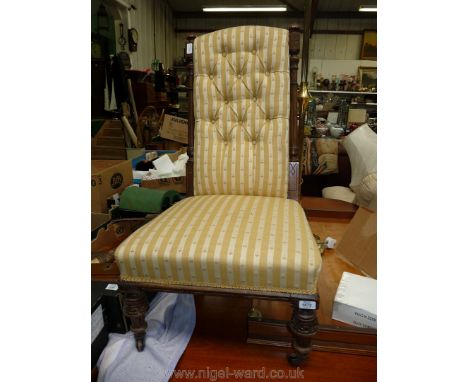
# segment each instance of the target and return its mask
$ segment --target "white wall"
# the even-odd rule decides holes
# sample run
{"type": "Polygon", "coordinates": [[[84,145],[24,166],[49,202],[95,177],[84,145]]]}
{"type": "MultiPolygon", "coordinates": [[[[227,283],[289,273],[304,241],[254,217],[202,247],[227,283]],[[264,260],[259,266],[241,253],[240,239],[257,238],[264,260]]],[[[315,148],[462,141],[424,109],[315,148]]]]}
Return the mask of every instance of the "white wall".
{"type": "Polygon", "coordinates": [[[139,38],[137,52],[128,52],[128,41],[124,49],[130,54],[132,64],[132,69],[143,69],[150,68],[153,61],[156,58],[163,62],[165,67],[172,66],[175,50],[175,35],[171,8],[167,5],[167,0],[126,0],[138,9],[128,12],[113,0],[105,0],[105,4],[116,19],[115,24],[116,46],[117,52],[121,50],[120,44],[118,42],[120,35],[120,30],[119,26],[121,22],[124,24],[124,37],[128,39],[127,31],[129,25],[138,30],[139,38]]]}
{"type": "Polygon", "coordinates": [[[131,23],[132,27],[136,28],[139,34],[139,42],[137,52],[131,53],[132,65],[132,69],[143,69],[150,68],[152,63],[155,58],[163,62],[166,68],[172,65],[174,54],[175,36],[172,16],[172,12],[165,0],[131,0],[138,10],[132,12],[131,23]]]}
{"type": "MultiPolygon", "coordinates": [[[[330,78],[334,73],[338,76],[342,74],[357,75],[358,66],[377,66],[377,61],[359,60],[360,55],[362,36],[358,34],[314,34],[309,43],[309,74],[313,67],[317,67],[319,75],[321,73],[326,78],[330,78]]],[[[201,19],[196,18],[184,19],[176,19],[175,24],[178,29],[210,29],[215,30],[238,25],[265,25],[284,28],[288,28],[293,23],[303,26],[303,19],[286,19],[267,17],[261,18],[234,18],[201,19]]],[[[317,19],[313,29],[318,30],[358,31],[360,33],[365,29],[377,29],[376,19],[317,19]]],[[[176,57],[182,57],[187,33],[176,33],[176,57]]],[[[297,78],[300,80],[300,69],[297,78]]]]}
{"type": "MultiPolygon", "coordinates": [[[[361,50],[362,35],[358,34],[317,34],[312,36],[309,45],[309,79],[313,67],[318,68],[318,74],[322,74],[324,78],[330,78],[334,74],[338,76],[342,74],[353,75],[357,75],[359,66],[377,67],[377,61],[359,59],[361,50]]],[[[376,21],[371,19],[318,19],[313,29],[328,30],[336,30],[361,31],[365,29],[377,29],[376,21]]]]}
{"type": "MultiPolygon", "coordinates": [[[[178,29],[192,29],[197,30],[202,29],[215,30],[244,25],[262,25],[282,28],[286,28],[293,23],[302,24],[302,20],[296,19],[290,19],[270,17],[263,17],[255,18],[251,17],[243,18],[236,18],[220,17],[218,18],[199,18],[177,19],[175,20],[175,24],[178,29]]],[[[176,34],[176,57],[182,57],[184,50],[186,38],[189,33],[184,32],[176,34]]],[[[196,36],[204,33],[194,33],[196,36]]]]}

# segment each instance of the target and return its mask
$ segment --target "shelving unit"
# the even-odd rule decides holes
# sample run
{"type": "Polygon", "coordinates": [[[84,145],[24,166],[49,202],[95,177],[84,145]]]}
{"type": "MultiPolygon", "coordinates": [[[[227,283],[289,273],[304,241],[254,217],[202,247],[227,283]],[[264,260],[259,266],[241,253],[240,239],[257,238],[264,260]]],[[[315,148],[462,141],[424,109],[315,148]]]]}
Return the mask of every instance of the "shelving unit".
{"type": "Polygon", "coordinates": [[[331,93],[331,94],[339,96],[344,98],[351,99],[358,97],[363,97],[372,100],[372,102],[349,102],[350,105],[358,105],[377,106],[377,92],[361,92],[351,91],[329,90],[309,90],[310,94],[318,96],[324,96],[331,93]]]}
{"type": "Polygon", "coordinates": [[[376,114],[377,112],[377,92],[365,92],[353,91],[331,90],[321,90],[309,89],[309,93],[313,96],[319,97],[323,97],[329,94],[337,95],[341,98],[346,98],[348,104],[350,108],[363,108],[367,109],[369,113],[376,114]],[[367,102],[353,102],[352,100],[359,97],[367,99],[367,102]]]}

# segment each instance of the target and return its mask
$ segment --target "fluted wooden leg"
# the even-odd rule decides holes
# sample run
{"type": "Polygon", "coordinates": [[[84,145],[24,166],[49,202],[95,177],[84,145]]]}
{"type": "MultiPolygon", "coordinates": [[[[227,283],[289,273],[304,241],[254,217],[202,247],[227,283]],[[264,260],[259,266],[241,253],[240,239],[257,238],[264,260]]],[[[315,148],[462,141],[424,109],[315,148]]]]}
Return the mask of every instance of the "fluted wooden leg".
{"type": "Polygon", "coordinates": [[[131,326],[130,328],[134,334],[137,350],[140,352],[144,350],[144,343],[146,332],[147,324],[145,320],[145,315],[148,308],[148,304],[146,296],[142,290],[137,288],[126,289],[122,289],[123,301],[123,308],[124,314],[131,320],[131,326]]]}
{"type": "Polygon", "coordinates": [[[316,334],[317,330],[318,322],[316,314],[316,309],[303,309],[299,308],[299,301],[295,301],[293,304],[293,312],[292,317],[288,325],[288,327],[293,336],[293,346],[294,352],[288,355],[288,360],[291,365],[297,366],[304,362],[308,358],[312,345],[312,337],[316,334]]]}

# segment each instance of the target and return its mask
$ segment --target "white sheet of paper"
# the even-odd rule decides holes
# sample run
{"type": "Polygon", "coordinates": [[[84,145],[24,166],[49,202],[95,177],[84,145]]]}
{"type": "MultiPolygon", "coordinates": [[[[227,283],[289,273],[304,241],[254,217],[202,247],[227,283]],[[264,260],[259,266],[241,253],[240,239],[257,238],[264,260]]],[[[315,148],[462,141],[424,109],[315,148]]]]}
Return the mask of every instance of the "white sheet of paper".
{"type": "Polygon", "coordinates": [[[148,172],[149,171],[141,171],[133,170],[133,179],[142,179],[144,175],[145,176],[148,172]]]}
{"type": "Polygon", "coordinates": [[[91,342],[93,342],[99,334],[104,327],[103,309],[101,304],[100,304],[92,314],[91,317],[91,342]]]}
{"type": "Polygon", "coordinates": [[[173,163],[167,154],[166,154],[152,162],[156,168],[159,176],[161,176],[168,175],[172,173],[174,169],[174,165],[173,163]]]}
{"type": "Polygon", "coordinates": [[[185,172],[186,164],[189,158],[187,154],[185,153],[180,155],[179,155],[178,159],[174,164],[174,169],[173,171],[175,176],[185,176],[185,172]]]}
{"type": "Polygon", "coordinates": [[[328,121],[332,123],[337,123],[338,118],[338,114],[340,114],[337,112],[329,112],[327,118],[328,121]]]}

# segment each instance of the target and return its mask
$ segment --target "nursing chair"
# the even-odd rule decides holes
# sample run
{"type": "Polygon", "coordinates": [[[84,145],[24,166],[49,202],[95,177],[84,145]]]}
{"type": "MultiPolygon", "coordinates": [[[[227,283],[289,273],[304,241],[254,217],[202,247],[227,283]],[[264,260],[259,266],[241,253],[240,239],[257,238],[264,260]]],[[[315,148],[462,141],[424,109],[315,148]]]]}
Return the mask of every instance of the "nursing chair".
{"type": "Polygon", "coordinates": [[[288,301],[294,306],[289,328],[293,336],[293,353],[288,356],[290,364],[297,365],[307,358],[317,326],[316,310],[318,306],[317,280],[321,265],[320,253],[303,210],[298,202],[300,191],[300,152],[302,148],[297,120],[297,73],[300,33],[297,27],[289,30],[259,26],[242,26],[217,31],[190,39],[186,56],[188,63],[189,132],[187,174],[187,197],[133,233],[116,248],[114,256],[120,273],[116,281],[123,293],[124,312],[130,318],[138,351],[143,350],[146,325],[144,318],[147,305],[144,291],[168,291],[182,293],[195,293],[288,301]]]}

